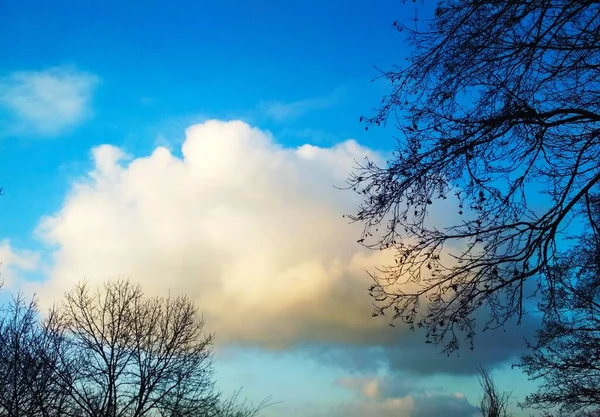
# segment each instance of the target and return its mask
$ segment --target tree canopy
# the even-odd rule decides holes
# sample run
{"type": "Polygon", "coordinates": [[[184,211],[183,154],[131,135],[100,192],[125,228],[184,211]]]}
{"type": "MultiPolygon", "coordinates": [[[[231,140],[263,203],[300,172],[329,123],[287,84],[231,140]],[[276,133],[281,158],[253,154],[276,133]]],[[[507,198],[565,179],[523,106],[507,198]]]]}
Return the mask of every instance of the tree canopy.
{"type": "Polygon", "coordinates": [[[211,346],[213,337],[203,332],[204,322],[191,299],[184,297],[147,297],[139,285],[120,279],[106,282],[101,288],[93,289],[85,284],[79,284],[64,296],[63,303],[51,310],[46,318],[40,319],[36,300],[27,304],[21,295],[16,296],[5,310],[0,326],[0,415],[11,417],[251,417],[268,404],[264,402],[255,407],[238,401],[238,393],[227,399],[214,387],[211,346]]]}
{"type": "Polygon", "coordinates": [[[203,322],[194,305],[188,298],[145,297],[140,286],[124,280],[107,281],[103,287],[93,291],[85,284],[78,285],[66,295],[62,306],[55,311],[53,325],[63,336],[60,348],[61,365],[55,375],[74,403],[75,411],[90,417],[139,417],[157,412],[165,416],[191,416],[206,415],[208,410],[216,409],[218,398],[213,389],[211,374],[211,350],[212,336],[203,334],[203,322]]]}
{"type": "Polygon", "coordinates": [[[576,227],[599,229],[590,212],[590,197],[597,191],[600,172],[600,3],[596,1],[566,0],[525,0],[501,2],[489,0],[440,0],[429,18],[406,23],[394,23],[412,49],[403,64],[382,72],[381,77],[391,83],[391,90],[374,116],[363,118],[368,127],[393,122],[398,130],[397,150],[384,167],[366,159],[349,179],[349,186],[362,195],[362,203],[350,219],[363,223],[365,228],[359,241],[371,248],[395,250],[397,263],[380,267],[370,291],[376,302],[375,316],[391,311],[393,319],[426,328],[428,340],[450,352],[458,348],[462,334],[472,341],[478,329],[500,326],[526,313],[526,298],[538,285],[556,279],[547,270],[561,250],[561,239],[576,227]],[[431,221],[432,208],[442,200],[455,201],[455,212],[431,221]],[[478,325],[474,315],[482,306],[490,313],[486,322],[478,325]]]}

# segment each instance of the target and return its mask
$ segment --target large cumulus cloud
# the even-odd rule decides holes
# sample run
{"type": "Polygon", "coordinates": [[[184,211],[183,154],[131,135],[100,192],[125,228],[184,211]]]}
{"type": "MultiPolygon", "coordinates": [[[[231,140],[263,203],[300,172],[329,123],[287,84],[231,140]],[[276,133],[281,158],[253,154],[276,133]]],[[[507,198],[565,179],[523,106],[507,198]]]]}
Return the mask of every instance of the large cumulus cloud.
{"type": "Polygon", "coordinates": [[[294,149],[278,144],[270,134],[239,121],[225,122],[213,120],[188,128],[180,157],[159,146],[150,156],[132,157],[119,148],[104,145],[93,149],[93,169],[73,185],[60,210],[42,221],[37,233],[54,250],[50,279],[35,288],[44,300],[53,301],[82,278],[93,284],[110,277],[125,276],[140,282],[149,293],[185,293],[194,299],[205,315],[209,330],[215,330],[220,344],[277,349],[311,346],[321,359],[331,359],[354,368],[384,366],[417,372],[473,372],[477,364],[489,365],[512,357],[516,349],[510,340],[505,345],[491,340],[488,347],[461,361],[438,356],[436,349],[424,348],[422,335],[407,331],[405,326],[389,329],[386,319],[373,319],[367,271],[392,262],[393,253],[367,250],[356,243],[361,225],[349,225],[341,214],[353,212],[360,199],[353,193],[336,190],[333,185],[343,185],[356,161],[365,157],[381,163],[383,156],[350,140],[325,149],[308,144],[294,149]]]}
{"type": "Polygon", "coordinates": [[[377,323],[370,317],[371,307],[366,291],[369,283],[365,270],[385,261],[386,254],[364,251],[356,242],[358,228],[349,226],[342,215],[357,203],[352,193],[337,191],[333,186],[343,184],[355,160],[368,156],[378,159],[378,155],[350,140],[325,149],[307,145],[293,149],[280,147],[269,134],[239,122],[208,121],[187,130],[181,158],[160,147],[149,156],[132,158],[116,147],[101,146],[93,150],[94,167],[86,177],[74,184],[60,211],[42,221],[38,231],[44,241],[55,246],[53,274],[40,292],[57,295],[84,278],[92,283],[104,280],[109,276],[126,276],[141,282],[149,292],[183,292],[195,299],[221,343],[252,343],[271,348],[280,348],[311,340],[357,343],[374,340],[384,342],[391,334],[379,330],[385,323],[377,323]]]}

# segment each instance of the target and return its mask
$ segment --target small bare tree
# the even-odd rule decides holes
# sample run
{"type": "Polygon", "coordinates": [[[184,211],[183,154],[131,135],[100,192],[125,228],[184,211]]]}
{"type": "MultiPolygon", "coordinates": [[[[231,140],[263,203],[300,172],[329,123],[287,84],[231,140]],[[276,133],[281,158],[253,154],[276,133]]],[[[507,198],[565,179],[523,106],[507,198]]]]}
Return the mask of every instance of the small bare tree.
{"type": "Polygon", "coordinates": [[[483,368],[479,368],[478,373],[479,373],[478,378],[484,394],[480,404],[480,411],[483,417],[510,417],[510,413],[508,412],[508,408],[510,393],[506,392],[500,392],[495,384],[494,380],[487,370],[483,368]]]}
{"type": "Polygon", "coordinates": [[[238,390],[230,397],[226,399],[221,399],[217,406],[216,411],[208,416],[221,417],[255,417],[265,408],[273,404],[271,401],[271,397],[268,397],[263,400],[256,406],[245,400],[240,399],[241,390],[238,390]]]}
{"type": "Polygon", "coordinates": [[[31,353],[28,349],[35,329],[35,306],[32,302],[28,306],[20,295],[12,300],[0,324],[0,372],[3,376],[0,380],[0,415],[15,416],[22,414],[28,414],[32,412],[33,402],[27,387],[28,373],[32,362],[31,353]]]}
{"type": "Polygon", "coordinates": [[[55,379],[55,370],[58,363],[55,347],[59,346],[57,335],[47,327],[40,324],[37,304],[35,299],[27,303],[22,294],[17,294],[8,305],[0,322],[0,391],[0,415],[8,417],[41,417],[60,416],[63,409],[68,400],[67,396],[55,379]]]}
{"type": "Polygon", "coordinates": [[[85,284],[80,284],[66,294],[63,304],[55,311],[50,325],[64,336],[60,350],[60,365],[57,369],[57,378],[71,398],[71,409],[64,415],[96,417],[137,417],[148,416],[191,417],[216,415],[219,407],[219,398],[212,381],[211,336],[203,333],[204,322],[191,300],[185,297],[145,297],[140,286],[120,279],[108,282],[100,289],[93,291],[85,284]]]}

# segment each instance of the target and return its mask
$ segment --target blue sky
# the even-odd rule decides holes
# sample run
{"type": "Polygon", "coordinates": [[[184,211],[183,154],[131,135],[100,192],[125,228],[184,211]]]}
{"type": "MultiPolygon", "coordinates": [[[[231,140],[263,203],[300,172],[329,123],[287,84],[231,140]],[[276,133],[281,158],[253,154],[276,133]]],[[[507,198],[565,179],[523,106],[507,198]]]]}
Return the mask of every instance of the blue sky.
{"type": "Polygon", "coordinates": [[[218,2],[110,0],[63,0],[59,2],[4,0],[0,6],[0,180],[6,194],[0,200],[2,272],[8,289],[36,292],[50,303],[78,279],[102,280],[121,273],[141,282],[149,292],[180,291],[194,296],[217,335],[217,381],[228,393],[243,385],[244,393],[254,402],[271,395],[277,404],[264,411],[263,416],[399,416],[470,415],[480,396],[473,370],[478,362],[495,369],[499,385],[519,394],[532,388],[523,377],[508,367],[522,347],[522,336],[529,334],[533,325],[510,334],[497,334],[481,340],[475,353],[463,352],[460,360],[443,358],[423,343],[423,338],[370,318],[367,270],[385,262],[387,254],[368,253],[355,243],[359,230],[341,218],[358,203],[356,197],[332,188],[343,183],[356,160],[368,155],[383,162],[394,146],[393,128],[365,131],[358,118],[371,112],[386,91],[385,83],[370,80],[377,75],[373,65],[384,68],[401,61],[406,52],[391,22],[411,16],[414,8],[399,1],[322,0],[318,1],[226,0],[218,2]]]}

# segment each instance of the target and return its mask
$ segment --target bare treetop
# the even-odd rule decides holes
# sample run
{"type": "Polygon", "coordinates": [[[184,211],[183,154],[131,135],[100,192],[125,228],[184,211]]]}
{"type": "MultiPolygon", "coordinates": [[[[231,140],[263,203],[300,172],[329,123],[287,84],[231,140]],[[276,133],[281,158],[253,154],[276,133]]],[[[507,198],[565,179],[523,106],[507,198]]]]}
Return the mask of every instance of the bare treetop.
{"type": "Polygon", "coordinates": [[[125,280],[107,281],[103,287],[93,291],[85,284],[78,285],[66,295],[62,307],[54,314],[55,320],[52,324],[66,335],[61,351],[62,366],[57,374],[60,382],[70,394],[75,404],[75,414],[88,416],[139,417],[147,415],[182,416],[210,415],[211,410],[217,410],[219,397],[213,388],[211,350],[212,336],[203,334],[204,323],[192,301],[185,297],[145,297],[141,287],[125,280]]]}
{"type": "Polygon", "coordinates": [[[392,116],[399,131],[398,149],[386,166],[380,167],[369,161],[357,169],[348,184],[363,196],[362,204],[351,218],[366,225],[360,242],[372,248],[397,250],[397,264],[380,268],[371,291],[377,302],[376,316],[390,309],[395,319],[427,328],[429,341],[443,344],[448,352],[459,347],[459,332],[472,340],[476,327],[473,314],[482,306],[492,313],[485,327],[499,326],[524,313],[525,283],[528,279],[548,279],[543,273],[557,253],[557,239],[568,232],[568,225],[582,223],[597,230],[587,207],[600,178],[600,3],[595,1],[551,0],[496,1],[472,0],[439,1],[431,21],[416,21],[408,25],[394,24],[413,48],[406,63],[381,74],[393,84],[376,116],[364,119],[368,126],[386,124],[392,116]],[[447,217],[443,227],[434,227],[428,219],[435,200],[456,199],[456,222],[447,217]],[[407,290],[406,282],[415,282],[418,290],[407,290]]]}
{"type": "Polygon", "coordinates": [[[140,286],[122,279],[107,282],[95,291],[85,284],[79,284],[66,294],[61,306],[52,310],[46,319],[40,320],[36,300],[26,303],[22,295],[15,296],[5,309],[0,305],[3,315],[0,319],[0,414],[5,417],[252,417],[271,404],[269,397],[255,406],[240,397],[240,390],[227,398],[214,387],[211,348],[213,337],[203,332],[204,321],[191,300],[186,297],[146,297],[140,286]]]}

